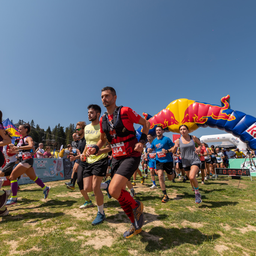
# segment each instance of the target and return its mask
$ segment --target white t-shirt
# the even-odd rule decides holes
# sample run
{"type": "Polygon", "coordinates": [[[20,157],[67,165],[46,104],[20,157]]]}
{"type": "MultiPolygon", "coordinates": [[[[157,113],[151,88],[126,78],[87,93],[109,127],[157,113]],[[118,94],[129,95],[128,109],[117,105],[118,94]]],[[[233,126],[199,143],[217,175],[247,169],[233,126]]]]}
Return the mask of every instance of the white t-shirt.
{"type": "Polygon", "coordinates": [[[224,154],[222,152],[218,152],[220,153],[217,153],[216,160],[217,158],[217,163],[222,163],[223,161],[224,154]]]}
{"type": "Polygon", "coordinates": [[[38,152],[42,153],[43,154],[44,154],[44,150],[39,148],[36,153],[38,159],[39,158],[44,158],[42,154],[42,156],[37,153],[38,152]]]}
{"type": "Polygon", "coordinates": [[[230,150],[231,151],[226,151],[226,152],[228,159],[235,158],[235,154],[236,156],[235,152],[230,150]]]}

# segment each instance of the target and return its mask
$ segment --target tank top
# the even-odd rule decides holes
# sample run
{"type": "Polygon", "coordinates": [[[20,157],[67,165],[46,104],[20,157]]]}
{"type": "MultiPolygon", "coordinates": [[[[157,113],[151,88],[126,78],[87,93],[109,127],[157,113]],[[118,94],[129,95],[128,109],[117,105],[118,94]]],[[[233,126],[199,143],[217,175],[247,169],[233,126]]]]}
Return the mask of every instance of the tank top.
{"type": "Polygon", "coordinates": [[[183,143],[181,138],[180,137],[179,143],[181,154],[181,158],[183,167],[188,167],[194,165],[200,164],[201,162],[198,156],[195,151],[195,144],[191,136],[190,137],[190,142],[187,144],[185,144],[183,143]]]}

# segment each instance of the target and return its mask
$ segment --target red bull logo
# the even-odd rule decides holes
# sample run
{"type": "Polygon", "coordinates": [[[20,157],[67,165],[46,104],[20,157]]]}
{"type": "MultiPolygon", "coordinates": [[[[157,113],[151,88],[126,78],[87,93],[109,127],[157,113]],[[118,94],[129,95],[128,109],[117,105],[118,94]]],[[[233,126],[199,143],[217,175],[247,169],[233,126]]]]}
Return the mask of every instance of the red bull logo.
{"type": "Polygon", "coordinates": [[[175,119],[175,115],[168,109],[164,109],[157,114],[148,120],[150,123],[150,129],[152,129],[157,126],[162,126],[163,129],[167,128],[172,125],[180,123],[175,119]]]}
{"type": "Polygon", "coordinates": [[[195,102],[189,106],[186,110],[184,114],[184,117],[182,121],[182,124],[192,122],[198,124],[205,124],[208,120],[209,116],[210,117],[216,120],[224,120],[231,121],[236,119],[234,115],[224,113],[223,111],[229,109],[229,101],[228,101],[230,97],[229,94],[221,99],[222,104],[223,102],[223,107],[211,105],[212,104],[207,104],[196,102],[195,102]]]}

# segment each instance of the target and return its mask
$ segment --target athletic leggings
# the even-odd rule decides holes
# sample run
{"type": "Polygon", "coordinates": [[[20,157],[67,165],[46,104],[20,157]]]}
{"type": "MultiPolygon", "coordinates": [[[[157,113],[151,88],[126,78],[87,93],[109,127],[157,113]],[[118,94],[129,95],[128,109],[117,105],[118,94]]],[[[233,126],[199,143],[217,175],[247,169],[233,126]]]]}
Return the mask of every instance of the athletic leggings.
{"type": "Polygon", "coordinates": [[[77,171],[77,183],[79,187],[80,190],[83,190],[83,167],[79,165],[77,171]]]}

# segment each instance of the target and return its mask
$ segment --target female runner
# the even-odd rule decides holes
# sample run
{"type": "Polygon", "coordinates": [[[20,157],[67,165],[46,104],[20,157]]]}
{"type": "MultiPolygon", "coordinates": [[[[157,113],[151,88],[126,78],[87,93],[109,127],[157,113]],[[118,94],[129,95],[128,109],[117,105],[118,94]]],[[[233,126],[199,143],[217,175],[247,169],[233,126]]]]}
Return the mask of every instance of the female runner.
{"type": "MultiPolygon", "coordinates": [[[[2,122],[2,113],[0,110],[0,167],[4,165],[5,163],[5,158],[2,152],[3,150],[3,146],[7,145],[11,143],[11,140],[7,133],[4,129],[2,122]]],[[[6,192],[8,191],[0,191],[0,216],[6,216],[8,213],[8,211],[6,207],[5,206],[9,193],[6,192]]],[[[2,182],[4,181],[0,180],[0,189],[2,185],[2,182]]]]}
{"type": "Polygon", "coordinates": [[[21,162],[15,167],[10,176],[11,184],[12,195],[10,199],[6,203],[7,205],[11,205],[17,203],[17,195],[18,187],[17,178],[23,174],[26,173],[27,176],[43,189],[44,198],[46,199],[48,196],[49,190],[50,188],[45,185],[40,178],[37,177],[34,170],[33,165],[33,159],[30,151],[33,147],[33,142],[32,138],[28,135],[30,131],[30,125],[26,123],[27,124],[20,125],[19,128],[19,132],[21,135],[21,137],[19,141],[17,146],[15,146],[8,151],[12,153],[20,151],[22,152],[22,162],[21,162]]]}
{"type": "Polygon", "coordinates": [[[201,197],[199,190],[198,183],[196,179],[196,174],[197,174],[200,167],[201,162],[198,156],[198,152],[199,154],[201,150],[201,144],[199,140],[194,136],[189,135],[189,131],[187,126],[185,125],[180,125],[179,130],[181,135],[180,139],[176,140],[175,143],[175,147],[180,148],[181,153],[182,165],[186,173],[187,177],[189,177],[190,182],[192,187],[194,188],[195,194],[195,202],[198,204],[202,202],[201,197]],[[196,149],[195,144],[196,142],[198,146],[196,149]]]}

